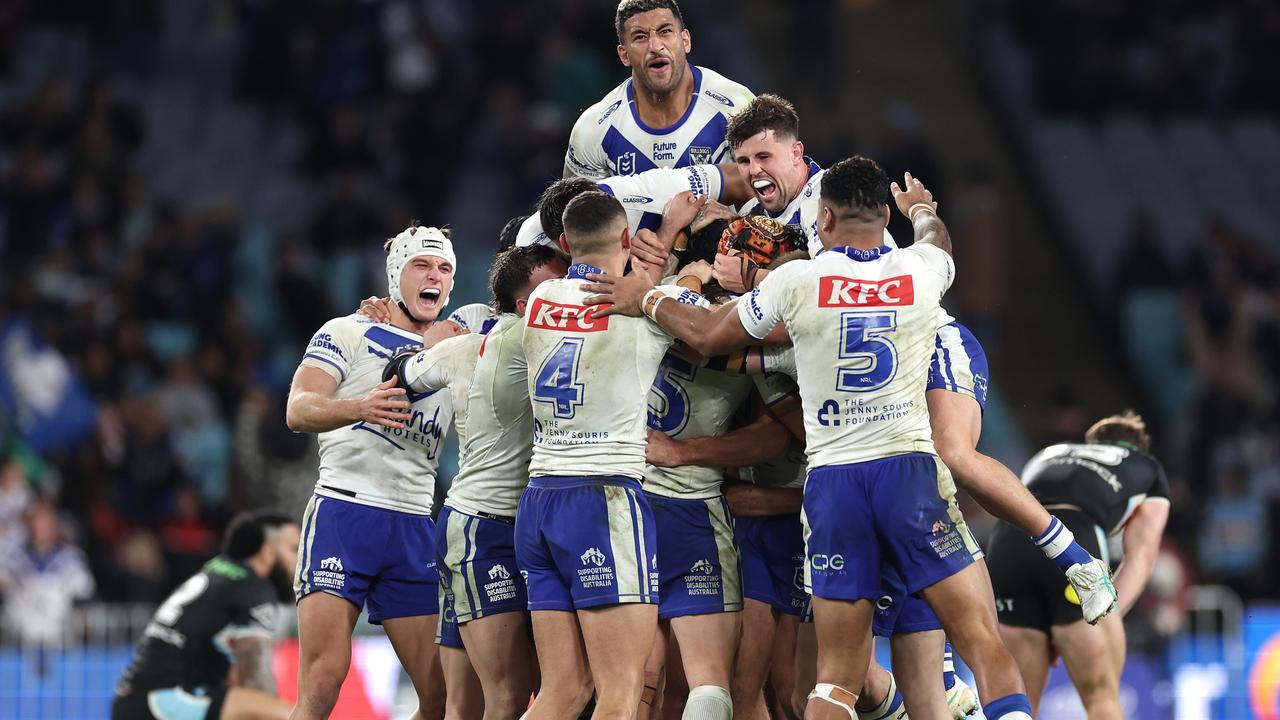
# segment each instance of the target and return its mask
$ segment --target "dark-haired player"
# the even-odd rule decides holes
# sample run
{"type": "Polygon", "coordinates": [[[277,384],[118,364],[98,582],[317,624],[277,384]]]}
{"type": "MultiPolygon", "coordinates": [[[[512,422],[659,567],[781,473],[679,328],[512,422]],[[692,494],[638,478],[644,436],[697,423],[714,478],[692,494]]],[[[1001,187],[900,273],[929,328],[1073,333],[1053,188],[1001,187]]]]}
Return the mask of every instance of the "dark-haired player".
{"type": "Polygon", "coordinates": [[[436,526],[436,552],[442,587],[440,643],[450,706],[460,718],[473,716],[454,701],[467,692],[467,659],[480,680],[486,718],[516,718],[526,709],[534,682],[534,659],[528,641],[528,595],[515,559],[514,524],[518,500],[527,482],[533,424],[521,344],[529,295],[545,280],[563,277],[568,263],[548,246],[513,247],[497,255],[490,270],[490,287],[497,320],[486,336],[470,335],[447,339],[413,356],[392,370],[412,393],[448,387],[455,396],[455,420],[459,434],[459,470],[448,493],[436,526]]]}
{"type": "Polygon", "coordinates": [[[884,245],[889,181],[872,161],[857,156],[836,164],[823,178],[817,229],[824,251],[812,260],[789,263],[775,271],[733,311],[713,311],[685,306],[640,276],[602,277],[588,303],[614,303],[601,313],[646,314],[702,355],[723,354],[757,342],[783,323],[794,343],[810,469],[803,494],[806,541],[806,586],[811,589],[818,642],[817,685],[810,694],[805,716],[815,720],[851,718],[869,663],[873,603],[880,593],[882,563],[896,568],[911,595],[921,593],[975,671],[991,720],[1031,720],[1018,669],[999,639],[987,578],[968,550],[949,472],[933,452],[925,387],[939,303],[953,276],[949,237],[926,188],[907,175],[904,190],[892,185],[897,208],[913,220],[916,243],[903,250],[884,245]]]}
{"type": "Polygon", "coordinates": [[[650,574],[657,555],[653,514],[643,490],[647,394],[672,338],[646,319],[604,317],[583,302],[587,273],[622,274],[630,241],[625,211],[617,199],[598,191],[578,195],[564,211],[562,246],[574,261],[565,279],[544,282],[529,296],[522,347],[528,368],[528,391],[533,407],[534,442],[528,487],[519,501],[516,525],[516,560],[526,576],[542,684],[527,717],[533,719],[574,717],[586,701],[592,680],[596,691],[595,717],[632,717],[640,704],[645,662],[657,628],[657,577],[650,574]]]}
{"type": "Polygon", "coordinates": [[[221,553],[180,586],[162,603],[145,629],[135,656],[118,684],[112,708],[112,720],[242,720],[250,718],[287,718],[290,707],[277,697],[273,669],[275,619],[278,604],[290,601],[292,573],[298,557],[299,527],[290,517],[268,512],[254,512],[237,515],[227,527],[221,553]],[[235,684],[228,684],[229,669],[234,669],[235,684]]]}
{"type": "MultiPolygon", "coordinates": [[[[994,516],[1009,521],[1034,538],[1051,540],[1038,544],[1047,557],[1053,558],[1081,597],[1081,614],[1092,624],[1115,607],[1115,591],[1105,565],[1081,548],[1069,531],[1057,532],[1062,524],[1031,496],[1007,467],[976,450],[990,378],[985,352],[971,332],[940,308],[933,358],[929,371],[927,398],[935,448],[959,484],[994,516]]],[[[817,230],[821,208],[819,200],[822,170],[804,154],[799,135],[799,119],[790,103],[775,95],[761,95],[731,121],[727,135],[739,167],[755,194],[755,202],[744,207],[744,212],[761,212],[801,229],[808,237],[811,257],[821,251],[817,230]]],[[[744,288],[744,279],[750,278],[757,287],[769,271],[753,267],[745,258],[719,258],[716,262],[716,278],[729,289],[744,288]]],[[[886,229],[883,239],[888,247],[896,246],[886,229]]]]}
{"type": "Polygon", "coordinates": [[[573,128],[565,158],[565,178],[574,175],[592,179],[634,174],[655,168],[680,167],[720,162],[727,152],[724,136],[727,119],[753,97],[748,89],[708,69],[689,65],[686,56],[693,44],[676,0],[621,0],[615,14],[618,58],[631,72],[631,77],[581,114],[573,128]]]}
{"type": "Polygon", "coordinates": [[[1073,443],[1050,446],[1031,458],[1021,478],[1036,499],[1054,511],[1090,551],[1107,558],[1107,538],[1121,532],[1124,556],[1115,578],[1120,610],[1091,628],[1080,621],[1077,596],[1030,540],[1007,524],[998,525],[987,552],[997,603],[1001,635],[1020,666],[1034,710],[1044,689],[1053,652],[1060,654],[1090,718],[1123,718],[1118,685],[1125,658],[1125,636],[1122,618],[1140,595],[1150,575],[1169,512],[1169,485],[1162,466],[1150,453],[1150,440],[1142,419],[1131,411],[1099,420],[1086,432],[1084,444],[1073,443]]]}
{"type": "Polygon", "coordinates": [[[419,697],[418,718],[443,715],[443,683],[434,636],[438,611],[432,508],[439,454],[454,414],[449,392],[409,394],[381,375],[388,361],[402,350],[420,347],[445,305],[452,289],[456,262],[451,239],[440,229],[414,225],[387,242],[386,274],[392,305],[390,323],[378,323],[355,314],[328,321],[311,340],[291,385],[286,420],[293,431],[318,433],[321,459],[319,479],[303,520],[303,547],[294,588],[298,603],[300,655],[299,699],[292,716],[296,719],[328,717],[348,672],[351,655],[350,635],[361,609],[367,607],[369,621],[383,626],[419,697]]]}

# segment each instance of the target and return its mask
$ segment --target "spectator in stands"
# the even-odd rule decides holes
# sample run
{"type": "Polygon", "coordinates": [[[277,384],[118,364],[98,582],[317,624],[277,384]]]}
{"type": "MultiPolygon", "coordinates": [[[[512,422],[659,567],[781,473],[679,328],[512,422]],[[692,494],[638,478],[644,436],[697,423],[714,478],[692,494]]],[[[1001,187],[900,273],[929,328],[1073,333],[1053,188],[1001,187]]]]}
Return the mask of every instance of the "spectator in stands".
{"type": "Polygon", "coordinates": [[[75,602],[89,598],[94,592],[94,581],[81,550],[68,540],[60,525],[57,511],[52,503],[42,499],[33,503],[25,515],[26,539],[21,552],[0,558],[0,591],[5,595],[4,620],[10,630],[25,643],[48,645],[60,644],[69,625],[70,613],[75,602]]]}
{"type": "Polygon", "coordinates": [[[1255,575],[1261,568],[1269,538],[1265,505],[1259,502],[1246,489],[1243,465],[1228,463],[1220,472],[1217,480],[1218,494],[1208,502],[1200,542],[1200,562],[1205,571],[1217,579],[1231,585],[1244,595],[1250,595],[1254,589],[1257,579],[1255,575]]]}

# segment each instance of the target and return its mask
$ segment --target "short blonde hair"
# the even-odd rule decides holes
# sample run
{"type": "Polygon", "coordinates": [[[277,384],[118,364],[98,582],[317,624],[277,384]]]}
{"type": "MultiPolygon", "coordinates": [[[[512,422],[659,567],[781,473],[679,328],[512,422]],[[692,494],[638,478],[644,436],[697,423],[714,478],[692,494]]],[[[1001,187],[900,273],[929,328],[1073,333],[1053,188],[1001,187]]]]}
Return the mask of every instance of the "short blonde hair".
{"type": "Polygon", "coordinates": [[[1136,446],[1145,452],[1150,450],[1150,438],[1144,420],[1133,409],[1128,409],[1121,413],[1104,418],[1096,422],[1087,430],[1085,437],[1088,442],[1099,442],[1104,443],[1125,442],[1136,446]]]}

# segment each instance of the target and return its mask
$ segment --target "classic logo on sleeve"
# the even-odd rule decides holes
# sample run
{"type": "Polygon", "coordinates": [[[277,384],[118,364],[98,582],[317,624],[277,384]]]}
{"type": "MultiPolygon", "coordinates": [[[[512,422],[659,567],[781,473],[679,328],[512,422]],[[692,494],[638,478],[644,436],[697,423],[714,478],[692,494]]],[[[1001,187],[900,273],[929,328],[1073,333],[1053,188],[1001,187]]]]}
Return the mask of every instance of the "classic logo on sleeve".
{"type": "Polygon", "coordinates": [[[912,275],[902,275],[881,280],[858,279],[836,276],[826,276],[819,278],[818,307],[875,307],[912,305],[914,301],[914,290],[912,275]]]}
{"type": "Polygon", "coordinates": [[[608,330],[609,317],[595,317],[596,308],[605,306],[585,306],[557,303],[537,298],[528,313],[528,327],[552,330],[587,333],[608,330]]]}

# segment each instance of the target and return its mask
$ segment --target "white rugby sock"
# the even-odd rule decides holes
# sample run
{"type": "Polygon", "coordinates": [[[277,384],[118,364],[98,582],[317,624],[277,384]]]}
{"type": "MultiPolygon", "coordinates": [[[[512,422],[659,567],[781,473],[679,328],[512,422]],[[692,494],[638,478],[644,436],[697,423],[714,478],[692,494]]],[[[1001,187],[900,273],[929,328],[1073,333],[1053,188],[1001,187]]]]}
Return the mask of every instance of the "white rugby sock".
{"type": "Polygon", "coordinates": [[[731,696],[728,690],[722,687],[710,685],[699,685],[690,691],[682,716],[682,720],[731,720],[733,712],[731,696]]]}

